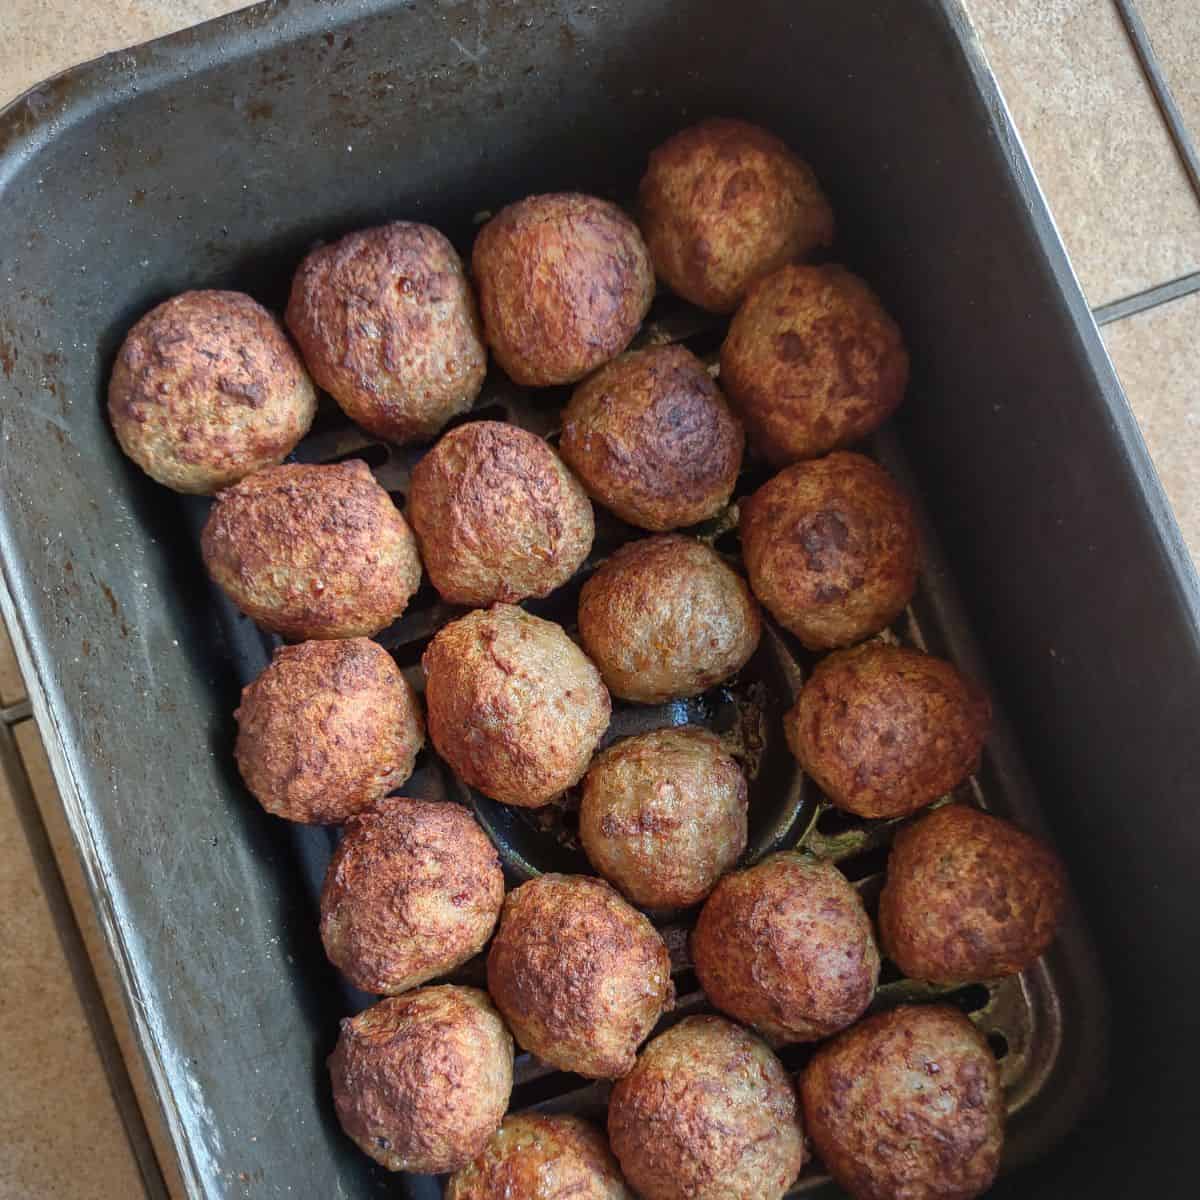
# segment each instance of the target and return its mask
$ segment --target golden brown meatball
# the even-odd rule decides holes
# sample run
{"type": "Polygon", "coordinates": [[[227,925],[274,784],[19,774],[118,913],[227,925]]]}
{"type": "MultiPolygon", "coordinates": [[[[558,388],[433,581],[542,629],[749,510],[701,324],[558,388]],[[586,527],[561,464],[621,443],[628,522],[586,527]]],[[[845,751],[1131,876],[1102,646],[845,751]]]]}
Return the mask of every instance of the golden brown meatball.
{"type": "Polygon", "coordinates": [[[810,167],[768,131],[741,120],[714,118],[684,129],[653,151],[640,187],[640,224],[659,277],[680,296],[707,310],[724,313],[733,311],[755,280],[833,240],[833,212],[810,167]]]}
{"type": "Polygon", "coordinates": [[[728,502],[739,472],[744,442],[742,427],[701,362],[683,346],[671,345],[631,352],[609,363],[578,386],[564,412],[560,451],[594,498],[629,523],[656,532],[692,525],[716,515],[728,502]]]}
{"type": "Polygon", "coordinates": [[[987,1190],[995,1177],[1003,1141],[1004,1109],[997,1064],[981,1034],[961,1012],[947,1006],[902,1006],[869,1018],[818,1049],[802,1077],[800,1087],[806,1126],[817,1153],[838,1184],[857,1200],[969,1200],[987,1190]]]}
{"type": "Polygon", "coordinates": [[[898,834],[891,849],[879,915],[880,934],[886,954],[910,977],[937,983],[962,983],[992,980],[1017,973],[1032,964],[1053,942],[1065,901],[1065,873],[1057,856],[1048,846],[1005,821],[962,804],[952,804],[932,812],[898,834]]]}
{"type": "Polygon", "coordinates": [[[769,611],[811,651],[853,644],[883,629],[903,611],[916,587],[920,544],[911,502],[882,468],[861,455],[840,451],[816,461],[794,465],[778,473],[742,504],[740,519],[743,556],[752,589],[769,611]]]}
{"type": "Polygon", "coordinates": [[[316,394],[304,368],[276,320],[249,296],[233,291],[188,291],[158,305],[137,322],[126,337],[113,368],[108,395],[110,420],[123,451],[157,482],[184,493],[212,493],[261,468],[280,462],[308,431],[316,411],[316,394]]]}
{"type": "Polygon", "coordinates": [[[630,1073],[614,1085],[608,1113],[608,1130],[612,1148],[630,1185],[646,1200],[778,1200],[796,1179],[807,1155],[795,1091],[781,1063],[765,1044],[750,1033],[716,1016],[689,1016],[648,1044],[630,1073]]]}
{"type": "Polygon", "coordinates": [[[520,1046],[559,1069],[594,1078],[615,1078],[631,1070],[638,1047],[673,1000],[669,953],[661,937],[645,917],[629,905],[605,882],[591,877],[547,874],[529,881],[508,894],[487,961],[487,987],[520,1046]]]}
{"type": "Polygon", "coordinates": [[[772,462],[783,463],[810,458],[858,441],[879,427],[901,402],[908,381],[908,357],[900,331],[868,286],[841,266],[787,266],[756,284],[732,321],[720,355],[722,385],[744,419],[752,441],[772,462]]]}
{"type": "Polygon", "coordinates": [[[202,554],[209,573],[239,609],[263,627],[291,639],[349,637],[375,634],[402,614],[422,575],[416,542],[403,517],[361,459],[330,466],[284,465],[260,471],[218,494],[202,534],[202,554]]]}
{"type": "Polygon", "coordinates": [[[412,471],[408,511],[430,579],[447,602],[478,607],[546,595],[566,582],[581,564],[591,548],[594,532],[593,510],[583,488],[543,439],[512,425],[494,421],[476,421],[450,431],[427,453],[412,471]]]}
{"type": "Polygon", "coordinates": [[[754,653],[761,635],[761,615],[746,583],[708,545],[683,535],[663,535],[622,545],[588,580],[581,591],[578,618],[580,638],[613,693],[623,699],[651,703],[698,694],[737,673],[754,653]]]}
{"type": "Polygon", "coordinates": [[[399,443],[434,436],[450,418],[468,409],[482,387],[488,361],[475,300],[457,252],[441,233],[427,225],[401,221],[353,233],[308,254],[294,278],[285,319],[317,383],[329,392],[350,418],[373,434],[399,443]]]}
{"type": "Polygon", "coordinates": [[[472,262],[488,344],[502,368],[518,384],[537,387],[575,382],[626,348],[647,312],[654,295],[654,277],[649,255],[636,226],[615,204],[573,192],[533,196],[504,208],[480,230],[473,249],[472,262]]]}
{"type": "Polygon", "coordinates": [[[858,1020],[874,997],[880,964],[871,925],[858,894],[833,864],[792,851],[770,856],[754,867],[728,875],[720,881],[702,910],[692,936],[693,961],[702,988],[715,1007],[780,1042],[813,1041],[830,1035],[858,1020]]]}
{"type": "Polygon", "coordinates": [[[391,656],[379,645],[363,637],[337,641],[312,641],[277,649],[270,665],[243,692],[235,717],[238,723],[235,757],[246,785],[267,811],[290,820],[307,823],[341,823],[406,782],[426,736],[419,701],[391,656]]]}
{"type": "Polygon", "coordinates": [[[912,649],[876,642],[831,654],[817,665],[784,721],[785,734],[794,755],[836,806],[867,818],[906,816],[949,792],[977,769],[990,721],[990,704],[986,696],[948,662],[912,649]]]}
{"type": "Polygon", "coordinates": [[[455,1171],[472,1160],[501,1123],[512,1089],[513,1042],[485,991],[468,987],[436,986],[385,999],[352,1018],[343,1020],[336,1048],[329,1059],[335,1105],[342,1127],[363,1151],[389,1170],[429,1173],[455,1171]]]}
{"type": "Polygon", "coordinates": [[[504,876],[494,847],[467,809],[446,801],[432,802],[397,797],[380,801],[375,807],[351,819],[329,865],[320,899],[322,941],[330,959],[361,991],[398,994],[457,967],[482,950],[495,925],[504,899],[504,876]]]}
{"type": "Polygon", "coordinates": [[[723,749],[718,738],[702,728],[679,728],[654,731],[621,740],[596,757],[585,776],[579,818],[580,838],[591,864],[636,905],[653,909],[685,907],[702,900],[745,849],[747,837],[747,783],[739,766],[723,749]]]}

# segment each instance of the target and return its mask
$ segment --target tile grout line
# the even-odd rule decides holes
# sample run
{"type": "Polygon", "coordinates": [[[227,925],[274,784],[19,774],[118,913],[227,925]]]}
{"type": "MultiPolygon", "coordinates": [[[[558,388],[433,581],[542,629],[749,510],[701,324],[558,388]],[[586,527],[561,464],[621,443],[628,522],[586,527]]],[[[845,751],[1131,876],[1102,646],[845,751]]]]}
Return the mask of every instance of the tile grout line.
{"type": "Polygon", "coordinates": [[[1176,278],[1166,283],[1154,286],[1138,293],[1096,306],[1091,310],[1097,325],[1103,326],[1141,313],[1158,306],[1200,291],[1200,271],[1176,278]]]}

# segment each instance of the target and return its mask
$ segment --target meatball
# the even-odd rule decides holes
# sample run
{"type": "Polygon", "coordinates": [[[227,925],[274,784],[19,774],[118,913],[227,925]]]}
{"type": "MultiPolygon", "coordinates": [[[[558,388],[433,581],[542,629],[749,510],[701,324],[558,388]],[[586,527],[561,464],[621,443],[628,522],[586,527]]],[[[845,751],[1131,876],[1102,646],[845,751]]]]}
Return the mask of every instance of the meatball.
{"type": "Polygon", "coordinates": [[[728,503],[739,473],[744,441],[742,427],[701,362],[686,348],[672,344],[629,353],[604,366],[576,389],[564,412],[560,451],[594,498],[629,523],[655,532],[674,529],[712,518],[728,503]]]}
{"type": "Polygon", "coordinates": [[[663,535],[622,545],[588,580],[581,591],[578,614],[579,636],[615,696],[648,704],[698,694],[737,673],[753,655],[762,633],[759,609],[745,582],[708,545],[683,535],[663,535]]]}
{"type": "Polygon", "coordinates": [[[445,435],[417,465],[411,476],[408,511],[431,580],[445,601],[475,607],[545,596],[571,578],[589,552],[594,534],[593,510],[586,493],[552,449],[540,438],[513,425],[491,420],[465,424],[445,435]]]}
{"type": "Polygon", "coordinates": [[[591,864],[635,904],[652,909],[686,907],[702,900],[745,849],[747,838],[747,784],[739,765],[724,751],[718,738],[701,728],[662,729],[624,739],[595,758],[584,779],[579,817],[580,838],[591,864]]]}
{"type": "Polygon", "coordinates": [[[990,721],[990,704],[986,696],[948,662],[912,649],[874,642],[830,655],[816,666],[793,708],[783,718],[788,746],[835,806],[867,818],[906,816],[949,792],[976,770],[990,721]]]}
{"type": "Polygon", "coordinates": [[[506,207],[481,229],[473,249],[472,262],[488,344],[501,367],[519,385],[537,387],[573,383],[626,349],[647,312],[654,294],[654,273],[638,227],[615,205],[594,197],[573,193],[536,195],[506,207]]]}
{"type": "Polygon", "coordinates": [[[833,864],[792,851],[770,856],[755,866],[722,878],[705,905],[692,935],[692,956],[701,987],[714,1006],[781,1043],[818,1040],[847,1027],[861,1016],[874,996],[880,964],[870,921],[856,891],[833,864]]]}
{"type": "Polygon", "coordinates": [[[401,615],[420,582],[421,567],[415,540],[405,520],[364,462],[355,460],[331,466],[283,465],[257,472],[219,494],[203,530],[201,544],[205,567],[236,606],[263,627],[290,639],[350,637],[375,634],[401,615]]]}
{"type": "Polygon", "coordinates": [[[249,296],[233,291],[189,291],[167,300],[142,317],[126,336],[113,369],[108,392],[109,415],[122,450],[157,482],[183,493],[212,493],[260,469],[280,462],[310,429],[316,410],[316,394],[303,366],[274,317],[249,296]]]}
{"type": "Polygon", "coordinates": [[[996,1175],[1003,1141],[1004,1110],[998,1066],[982,1036],[961,1012],[944,1005],[902,1006],[869,1018],[817,1050],[801,1079],[800,1089],[806,1126],[816,1152],[838,1184],[857,1200],[969,1200],[987,1190],[996,1175]]]}
{"type": "Polygon", "coordinates": [[[665,943],[646,917],[630,906],[607,884],[593,877],[544,874],[509,892],[487,960],[487,988],[521,1046],[553,1067],[594,1078],[616,1078],[626,1073],[634,1065],[636,1050],[674,999],[669,956],[665,943]]]}
{"type": "Polygon", "coordinates": [[[448,1183],[445,1200],[632,1200],[603,1134],[588,1122],[572,1115],[509,1114],[475,1161],[458,1172],[448,1183]]]}
{"type": "Polygon", "coordinates": [[[754,281],[786,263],[832,243],[834,230],[833,212],[810,167],[774,135],[742,120],[708,119],[676,134],[652,153],[640,187],[640,223],[658,275],[678,295],[711,312],[732,312],[754,281]]]}
{"type": "Polygon", "coordinates": [[[469,408],[482,386],[488,364],[476,303],[459,257],[445,236],[427,225],[401,221],[354,233],[308,254],[294,278],[285,319],[317,383],[328,392],[351,419],[375,435],[399,443],[434,436],[450,419],[469,408]]]}
{"type": "Polygon", "coordinates": [[[416,695],[386,649],[363,637],[337,641],[311,641],[277,649],[270,665],[243,692],[235,715],[238,727],[235,755],[246,786],[269,813],[303,823],[341,823],[407,781],[426,734],[416,695]]]}
{"type": "Polygon", "coordinates": [[[358,989],[373,993],[401,993],[461,965],[484,947],[497,921],[504,897],[504,878],[496,850],[468,811],[454,803],[392,798],[353,818],[329,865],[320,899],[321,935],[328,957],[358,989]]]}
{"type": "Polygon", "coordinates": [[[886,883],[880,900],[879,931],[886,953],[909,977],[936,983],[954,984],[992,980],[1017,973],[1030,965],[1052,944],[1065,902],[1065,874],[1057,855],[1046,845],[1007,822],[960,803],[942,807],[898,833],[889,856],[886,883]]]}
{"type": "Polygon", "coordinates": [[[795,1091],[782,1064],[764,1043],[742,1028],[713,1015],[688,1017],[649,1043],[631,1072],[614,1085],[608,1113],[608,1130],[612,1147],[631,1186],[646,1200],[778,1200],[796,1179],[807,1155],[795,1091]]]}
{"type": "Polygon", "coordinates": [[[850,645],[882,630],[904,610],[916,587],[920,544],[912,504],[883,469],[858,453],[839,452],[815,461],[793,465],[772,478],[742,504],[740,521],[743,556],[752,589],[769,611],[811,651],[850,645]]]}
{"type": "Polygon", "coordinates": [[[389,1170],[428,1173],[453,1171],[467,1164],[480,1152],[505,1115],[512,1087],[513,1042],[485,991],[468,987],[436,986],[385,999],[352,1018],[343,1020],[336,1048],[329,1059],[335,1105],[342,1127],[363,1151],[389,1170]]]}

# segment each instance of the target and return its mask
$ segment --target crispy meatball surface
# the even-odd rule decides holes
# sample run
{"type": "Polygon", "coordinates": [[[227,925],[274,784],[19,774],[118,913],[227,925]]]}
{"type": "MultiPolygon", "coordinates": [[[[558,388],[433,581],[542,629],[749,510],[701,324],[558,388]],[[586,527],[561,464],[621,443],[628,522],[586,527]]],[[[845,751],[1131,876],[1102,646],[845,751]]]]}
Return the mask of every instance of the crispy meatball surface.
{"type": "Polygon", "coordinates": [[[838,1184],[857,1200],[969,1200],[989,1188],[997,1171],[1003,1140],[1004,1108],[997,1065],[983,1037],[966,1017],[949,1006],[903,1006],[868,1018],[816,1051],[800,1082],[805,1122],[817,1153],[838,1184]]]}
{"type": "Polygon", "coordinates": [[[277,649],[270,665],[243,692],[235,715],[239,729],[234,753],[244,782],[266,810],[275,815],[303,823],[341,823],[406,782],[426,736],[419,701],[389,653],[366,637],[331,641],[311,641],[277,649]]]}
{"type": "Polygon", "coordinates": [[[472,262],[488,344],[502,368],[519,385],[540,387],[574,382],[626,349],[646,314],[654,295],[654,274],[647,249],[636,226],[615,204],[573,192],[533,196],[504,208],[480,230],[473,249],[472,262]]]}
{"type": "Polygon", "coordinates": [[[762,628],[760,611],[745,582],[707,545],[684,535],[664,535],[625,544],[597,569],[581,589],[578,617],[580,638],[615,696],[648,704],[698,694],[733,675],[744,666],[757,648],[762,628]]]}
{"type": "Polygon", "coordinates": [[[316,394],[304,368],[274,317],[247,295],[230,291],[189,291],[167,300],[142,317],[126,336],[113,369],[108,392],[109,416],[122,450],[156,481],[179,492],[210,494],[257,470],[280,462],[308,431],[316,411],[316,394]]]}
{"type": "Polygon", "coordinates": [[[704,366],[688,349],[674,344],[627,353],[599,370],[576,388],[564,412],[560,449],[565,460],[579,475],[592,497],[629,523],[656,532],[688,526],[715,516],[728,502],[739,474],[744,442],[742,427],[704,366]]]}
{"type": "Polygon", "coordinates": [[[520,1045],[546,1063],[592,1078],[616,1078],[633,1067],[636,1051],[673,999],[669,954],[661,937],[644,916],[625,902],[608,884],[593,877],[544,874],[509,892],[487,960],[487,988],[520,1045]]]}
{"type": "Polygon", "coordinates": [[[313,376],[354,422],[378,436],[399,443],[434,436],[450,418],[468,409],[483,385],[487,360],[475,299],[460,259],[448,240],[434,228],[413,222],[398,222],[354,233],[308,254],[293,280],[286,319],[313,376]]]}
{"type": "Polygon", "coordinates": [[[351,819],[328,868],[320,900],[322,939],[329,959],[362,991],[380,994],[401,993],[461,965],[483,948],[497,921],[504,897],[504,877],[496,850],[468,810],[452,803],[391,797],[351,819]]]}
{"type": "Polygon", "coordinates": [[[421,568],[416,542],[406,522],[364,462],[355,460],[331,466],[283,465],[260,471],[218,494],[201,536],[202,554],[209,573],[241,611],[267,629],[291,639],[350,637],[378,633],[403,613],[420,580],[421,568]]]}
{"type": "Polygon", "coordinates": [[[741,769],[713,734],[698,728],[670,728],[625,738],[596,757],[584,778],[578,827],[590,863],[633,903],[651,909],[686,907],[702,900],[745,849],[747,838],[747,784],[741,769]]]}
{"type": "Polygon", "coordinates": [[[874,997],[880,963],[871,924],[856,891],[833,864],[791,851],[770,856],[756,866],[724,876],[705,905],[692,935],[693,962],[702,988],[714,1006],[780,1042],[810,1041],[826,1037],[855,1022],[874,997]]]}
{"type": "Polygon", "coordinates": [[[879,916],[880,933],[887,955],[910,977],[938,983],[961,983],[991,980],[1014,974],[1031,965],[1053,942],[1065,901],[1065,874],[1057,855],[1046,845],[1007,822],[962,804],[951,804],[929,814],[897,835],[890,854],[879,916]]]}
{"type": "Polygon", "coordinates": [[[916,587],[920,544],[911,502],[883,469],[862,455],[840,451],[816,461],[794,465],[778,473],[742,504],[740,519],[743,556],[752,589],[768,610],[810,650],[823,650],[852,644],[882,630],[904,610],[916,587]]]}
{"type": "Polygon", "coordinates": [[[976,770],[990,721],[990,704],[986,696],[947,661],[910,649],[874,642],[830,655],[818,664],[783,722],[786,736],[794,755],[836,806],[867,818],[906,816],[949,792],[976,770]]]}
{"type": "Polygon", "coordinates": [[[833,240],[834,214],[810,167],[770,133],[743,120],[709,119],[676,134],[652,153],[640,189],[640,221],[658,276],[680,296],[712,312],[732,312],[755,280],[833,240]]]}
{"type": "Polygon", "coordinates": [[[590,551],[594,533],[593,508],[582,487],[544,440],[515,426],[497,421],[476,421],[451,430],[418,463],[412,474],[407,508],[430,579],[447,602],[478,607],[546,595],[569,580],[590,551]]]}
{"type": "Polygon", "coordinates": [[[469,987],[440,986],[420,989],[383,1000],[354,1017],[343,1020],[337,1045],[329,1060],[336,1111],[344,1130],[364,1152],[389,1170],[432,1173],[458,1170],[478,1155],[503,1118],[512,1089],[513,1041],[485,992],[469,987]]]}
{"type": "Polygon", "coordinates": [[[608,1115],[608,1130],[612,1147],[631,1186],[646,1200],[778,1200],[797,1177],[807,1155],[795,1091],[781,1063],[765,1044],[750,1033],[716,1016],[689,1016],[648,1044],[631,1072],[614,1085],[608,1115]]]}

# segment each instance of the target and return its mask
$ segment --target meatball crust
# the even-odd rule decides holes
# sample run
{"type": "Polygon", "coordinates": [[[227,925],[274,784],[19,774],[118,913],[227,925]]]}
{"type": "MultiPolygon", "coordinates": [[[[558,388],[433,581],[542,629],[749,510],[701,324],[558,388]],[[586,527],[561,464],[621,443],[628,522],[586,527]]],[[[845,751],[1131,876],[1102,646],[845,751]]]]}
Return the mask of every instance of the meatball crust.
{"type": "Polygon", "coordinates": [[[350,418],[373,434],[397,443],[432,437],[453,417],[467,410],[480,391],[486,373],[487,357],[475,299],[459,256],[442,233],[426,225],[401,221],[354,233],[308,254],[293,280],[286,320],[314,377],[350,418]]]}
{"type": "Polygon", "coordinates": [[[825,458],[784,468],[741,505],[740,524],[744,562],[753,591],[775,618],[810,650],[824,650],[852,644],[885,629],[904,609],[916,588],[919,560],[919,540],[912,503],[882,468],[861,455],[840,451],[825,458]]]}
{"type": "Polygon", "coordinates": [[[547,595],[570,579],[590,551],[594,533],[593,508],[582,487],[547,443],[530,432],[502,422],[477,420],[450,431],[419,462],[412,473],[407,509],[432,583],[446,602],[477,607],[547,595]]]}
{"type": "Polygon", "coordinates": [[[758,606],[745,582],[712,548],[690,537],[670,534],[624,544],[593,573],[581,590],[578,614],[579,636],[612,692],[623,699],[647,703],[697,695],[738,672],[752,656],[761,638],[762,624],[758,606]]]}
{"type": "Polygon", "coordinates": [[[948,793],[977,769],[991,717],[990,703],[982,691],[944,660],[907,648],[875,642],[830,654],[816,666],[793,708],[784,717],[784,731],[793,753],[835,806],[867,818],[906,816],[948,793]]]}
{"type": "Polygon", "coordinates": [[[482,949],[496,924],[504,897],[504,880],[498,854],[468,810],[450,802],[433,802],[397,797],[380,801],[374,808],[351,819],[330,863],[320,898],[321,936],[328,957],[360,990],[378,994],[399,994],[461,965],[482,949]]]}
{"type": "Polygon", "coordinates": [[[630,1185],[646,1200],[778,1200],[799,1174],[807,1155],[795,1091],[781,1062],[760,1039],[715,1015],[687,1017],[648,1044],[631,1072],[613,1086],[608,1115],[608,1130],[612,1148],[630,1185]]]}
{"type": "Polygon", "coordinates": [[[756,279],[833,241],[834,214],[810,167],[776,137],[758,126],[735,119],[713,118],[679,132],[652,152],[639,190],[640,223],[658,276],[677,294],[708,311],[731,313],[756,279]]]}
{"type": "Polygon", "coordinates": [[[670,344],[628,353],[601,368],[576,388],[564,412],[559,450],[593,497],[626,522],[655,532],[692,525],[716,515],[729,501],[739,473],[744,443],[742,427],[701,362],[685,347],[670,344]]]}
{"type": "Polygon", "coordinates": [[[504,208],[479,231],[471,258],[487,341],[498,363],[516,384],[541,387],[575,382],[625,349],[646,315],[654,294],[654,275],[649,255],[637,226],[617,206],[601,199],[572,192],[532,196],[504,208]]]}
{"type": "Polygon", "coordinates": [[[887,954],[909,977],[936,983],[954,984],[992,980],[1017,973],[1031,965],[1053,942],[1065,903],[1065,873],[1058,857],[1048,846],[1005,821],[960,803],[935,810],[898,834],[891,849],[879,915],[880,935],[887,954]]]}
{"type": "Polygon", "coordinates": [[[293,640],[339,638],[375,634],[401,615],[420,582],[421,568],[416,542],[408,525],[364,462],[355,460],[329,466],[283,465],[260,471],[218,494],[202,533],[201,546],[206,568],[236,606],[263,627],[293,640]]]}
{"type": "Polygon", "coordinates": [[[553,1067],[593,1078],[616,1078],[631,1070],[638,1047],[673,1001],[670,961],[665,943],[649,921],[606,883],[593,877],[545,874],[509,892],[487,960],[488,991],[522,1047],[553,1067]]]}
{"type": "Polygon", "coordinates": [[[448,985],[420,989],[383,1000],[355,1016],[343,1020],[336,1048],[328,1060],[336,1110],[344,1131],[367,1154],[389,1170],[434,1173],[458,1170],[478,1155],[503,1118],[512,1091],[513,1041],[484,990],[448,985]]]}
{"type": "Polygon", "coordinates": [[[242,691],[241,704],[234,714],[238,725],[235,755],[245,784],[269,813],[302,823],[335,823],[347,820],[408,780],[426,733],[418,699],[390,654],[366,637],[331,641],[312,641],[278,648],[269,666],[242,691]]]}
{"type": "Polygon", "coordinates": [[[591,864],[637,906],[654,909],[685,907],[701,901],[744,851],[747,839],[747,783],[738,763],[724,751],[718,738],[704,729],[684,727],[658,730],[624,739],[595,757],[584,779],[578,825],[582,842],[591,864]]]}
{"type": "Polygon", "coordinates": [[[982,1035],[960,1011],[944,1005],[901,1006],[868,1018],[817,1050],[800,1080],[805,1123],[817,1153],[837,1183],[857,1200],[969,1200],[987,1190],[996,1175],[1003,1141],[1004,1108],[998,1067],[982,1035]]]}
{"type": "Polygon", "coordinates": [[[856,891],[833,864],[791,851],[772,855],[751,868],[724,876],[704,906],[692,936],[692,957],[701,986],[714,1006],[781,1043],[818,1040],[849,1026],[862,1015],[874,996],[880,964],[870,920],[856,891]]]}
{"type": "Polygon", "coordinates": [[[254,471],[281,462],[307,432],[316,412],[316,394],[302,363],[272,315],[250,297],[237,291],[186,291],[155,307],[133,326],[119,351],[109,384],[108,407],[114,431],[124,452],[156,481],[179,492],[207,494],[226,487],[254,471]]]}

